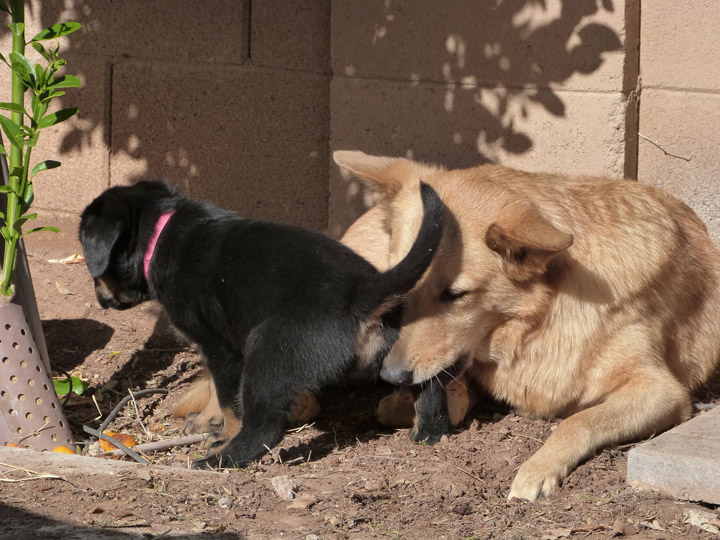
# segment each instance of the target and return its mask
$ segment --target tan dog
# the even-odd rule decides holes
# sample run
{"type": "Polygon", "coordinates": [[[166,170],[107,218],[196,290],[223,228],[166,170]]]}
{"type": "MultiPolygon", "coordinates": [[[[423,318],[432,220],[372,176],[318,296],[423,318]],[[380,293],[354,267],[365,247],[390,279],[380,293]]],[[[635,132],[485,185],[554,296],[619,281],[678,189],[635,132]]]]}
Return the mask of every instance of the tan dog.
{"type": "Polygon", "coordinates": [[[482,166],[465,170],[447,170],[402,159],[369,156],[361,152],[334,152],[335,162],[367,182],[381,195],[378,205],[352,226],[388,245],[387,267],[407,253],[423,215],[417,190],[418,177],[434,187],[446,204],[448,215],[438,254],[424,277],[406,299],[399,338],[385,360],[381,376],[390,382],[410,379],[418,384],[453,366],[477,380],[489,393],[527,415],[543,418],[565,418],[542,448],[520,467],[508,496],[530,500],[550,495],[571,470],[602,447],[648,437],[687,419],[691,411],[690,392],[709,377],[720,359],[720,254],[709,238],[704,225],[689,207],[660,190],[637,182],[531,174],[497,166],[482,166]]]}

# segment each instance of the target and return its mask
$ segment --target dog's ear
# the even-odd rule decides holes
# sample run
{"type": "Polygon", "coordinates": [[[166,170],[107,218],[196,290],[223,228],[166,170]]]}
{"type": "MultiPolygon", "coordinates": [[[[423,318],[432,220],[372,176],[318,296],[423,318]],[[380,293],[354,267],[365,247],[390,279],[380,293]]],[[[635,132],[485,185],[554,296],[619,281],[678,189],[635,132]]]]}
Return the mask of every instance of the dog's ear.
{"type": "Polygon", "coordinates": [[[350,172],[362,180],[367,186],[385,196],[391,197],[409,183],[417,184],[419,179],[423,179],[432,173],[443,171],[444,169],[403,158],[395,158],[369,155],[359,151],[341,151],[333,152],[333,159],[340,167],[350,172]]]}
{"type": "Polygon", "coordinates": [[[556,228],[535,208],[529,205],[524,207],[511,209],[506,218],[490,225],[486,232],[485,239],[487,246],[501,256],[503,261],[503,269],[509,278],[516,281],[523,281],[543,273],[551,259],[573,244],[573,236],[556,228]]]}
{"type": "Polygon", "coordinates": [[[125,226],[125,221],[115,216],[86,215],[81,228],[81,238],[86,264],[92,277],[97,278],[103,275],[109,267],[113,250],[121,236],[125,226]]]}

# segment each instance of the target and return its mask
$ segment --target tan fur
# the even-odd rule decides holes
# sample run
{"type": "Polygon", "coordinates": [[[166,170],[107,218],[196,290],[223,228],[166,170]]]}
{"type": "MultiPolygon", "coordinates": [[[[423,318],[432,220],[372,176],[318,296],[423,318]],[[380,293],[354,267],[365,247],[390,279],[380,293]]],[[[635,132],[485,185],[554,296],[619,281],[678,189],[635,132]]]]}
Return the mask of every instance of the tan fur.
{"type": "MultiPolygon", "coordinates": [[[[208,371],[204,368],[173,410],[172,416],[176,418],[187,418],[183,433],[205,433],[218,430],[222,426],[222,431],[219,437],[219,441],[226,441],[239,431],[241,426],[241,421],[233,413],[229,424],[226,420],[229,409],[225,410],[220,407],[214,385],[208,371]]],[[[319,414],[320,407],[314,395],[309,393],[304,393],[298,395],[288,414],[289,422],[293,425],[301,425],[309,422],[319,414]]]]}
{"type": "MultiPolygon", "coordinates": [[[[377,411],[379,422],[384,426],[396,428],[416,428],[417,417],[414,404],[414,397],[410,390],[403,388],[399,388],[394,392],[380,400],[377,411]]],[[[451,425],[456,428],[465,418],[470,409],[475,405],[477,394],[472,389],[468,379],[463,375],[456,380],[450,381],[446,386],[446,392],[448,403],[448,411],[451,425]]]]}
{"type": "Polygon", "coordinates": [[[384,369],[412,370],[416,384],[457,363],[496,398],[507,402],[521,413],[540,418],[566,418],[537,453],[520,467],[508,496],[530,500],[549,495],[579,462],[605,446],[647,437],[689,418],[691,390],[709,378],[720,358],[720,254],[707,235],[704,225],[689,207],[659,189],[636,182],[527,173],[492,165],[452,171],[354,152],[335,153],[336,162],[354,172],[382,193],[380,211],[387,214],[359,224],[369,236],[374,225],[379,234],[390,235],[389,265],[407,253],[420,224],[421,204],[416,185],[418,176],[437,190],[449,210],[443,240],[431,268],[406,299],[400,336],[386,360],[384,369]]]}

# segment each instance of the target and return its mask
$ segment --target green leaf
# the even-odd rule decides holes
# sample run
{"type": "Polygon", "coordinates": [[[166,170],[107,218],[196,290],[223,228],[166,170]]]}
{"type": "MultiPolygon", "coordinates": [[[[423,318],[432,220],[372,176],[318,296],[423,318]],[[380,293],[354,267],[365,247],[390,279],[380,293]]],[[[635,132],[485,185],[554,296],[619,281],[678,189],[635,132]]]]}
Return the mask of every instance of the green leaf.
{"type": "Polygon", "coordinates": [[[11,193],[15,193],[15,191],[8,185],[3,185],[0,185],[0,193],[4,193],[7,194],[11,193]]]}
{"type": "Polygon", "coordinates": [[[7,153],[4,147],[0,141],[0,154],[3,155],[7,155],[7,153]]]}
{"type": "Polygon", "coordinates": [[[75,376],[71,376],[70,379],[66,378],[62,379],[53,379],[53,383],[56,394],[60,397],[67,395],[70,391],[70,382],[72,382],[72,392],[78,395],[82,395],[89,387],[88,383],[75,376]]]}
{"type": "Polygon", "coordinates": [[[32,65],[24,55],[16,52],[11,52],[9,56],[10,58],[12,70],[18,74],[28,85],[32,87],[35,77],[32,65]]]}
{"type": "Polygon", "coordinates": [[[32,170],[30,178],[32,179],[38,173],[42,171],[47,170],[53,169],[58,167],[62,164],[60,162],[52,160],[46,160],[35,165],[32,170]]]}
{"type": "Polygon", "coordinates": [[[0,60],[1,60],[6,64],[9,66],[10,66],[10,64],[6,58],[1,54],[0,55],[0,60]]]}
{"type": "Polygon", "coordinates": [[[38,129],[43,129],[62,122],[66,120],[74,115],[78,112],[78,109],[74,107],[70,108],[63,109],[54,113],[49,114],[40,119],[38,123],[38,129]]]}
{"type": "Polygon", "coordinates": [[[69,34],[81,28],[81,24],[77,22],[66,22],[64,23],[57,23],[43,30],[33,37],[31,41],[43,41],[58,38],[69,34]]]}
{"type": "Polygon", "coordinates": [[[22,234],[21,237],[27,236],[28,235],[34,233],[45,231],[54,232],[59,234],[60,230],[54,227],[39,227],[30,230],[22,234]]]}
{"type": "Polygon", "coordinates": [[[34,188],[32,183],[29,183],[26,188],[24,199],[21,204],[21,213],[25,213],[31,206],[34,200],[34,188]]]}
{"type": "Polygon", "coordinates": [[[34,72],[35,78],[37,82],[35,87],[42,88],[45,84],[46,80],[45,72],[40,64],[35,64],[34,68],[34,72]]]}
{"type": "Polygon", "coordinates": [[[3,115],[0,115],[0,126],[5,134],[8,138],[12,145],[16,147],[21,150],[23,146],[23,141],[21,133],[17,124],[9,118],[3,115]]]}
{"type": "Polygon", "coordinates": [[[44,103],[48,103],[52,100],[58,97],[60,97],[66,94],[66,93],[62,91],[59,91],[55,92],[46,93],[45,97],[42,97],[41,100],[44,103]]]}
{"type": "Polygon", "coordinates": [[[23,106],[15,103],[9,102],[0,102],[0,109],[9,110],[15,112],[21,113],[22,114],[27,114],[23,106]]]}
{"type": "Polygon", "coordinates": [[[53,82],[48,85],[49,87],[56,88],[71,88],[78,87],[82,86],[82,82],[78,77],[71,75],[65,75],[60,77],[53,82]]]}
{"type": "Polygon", "coordinates": [[[41,55],[45,58],[46,61],[51,62],[52,58],[41,43],[37,42],[30,42],[31,46],[41,55]]]}
{"type": "Polygon", "coordinates": [[[6,241],[10,242],[12,238],[12,235],[10,230],[7,226],[3,226],[0,230],[0,234],[6,241]]]}

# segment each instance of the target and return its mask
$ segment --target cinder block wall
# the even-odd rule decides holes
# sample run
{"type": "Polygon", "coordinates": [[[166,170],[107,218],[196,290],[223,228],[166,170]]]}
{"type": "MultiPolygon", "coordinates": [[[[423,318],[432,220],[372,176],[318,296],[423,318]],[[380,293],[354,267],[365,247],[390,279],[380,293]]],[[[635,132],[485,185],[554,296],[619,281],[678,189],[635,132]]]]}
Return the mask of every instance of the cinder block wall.
{"type": "MultiPolygon", "coordinates": [[[[38,177],[37,204],[43,224],[60,224],[64,237],[42,236],[53,249],[75,240],[78,212],[105,187],[148,177],[164,177],[195,196],[206,197],[243,214],[305,225],[338,235],[371,201],[359,183],[340,174],[329,156],[333,149],[359,149],[371,153],[406,156],[461,167],[491,161],[525,169],[627,177],[662,186],[689,203],[708,223],[714,238],[720,239],[719,151],[720,147],[720,42],[713,38],[720,7],[715,0],[642,0],[517,0],[500,2],[409,0],[209,0],[203,3],[186,0],[67,0],[63,2],[29,0],[28,35],[58,20],[80,20],[85,27],[65,42],[71,72],[80,75],[86,86],[68,94],[62,106],[79,105],[81,113],[61,129],[45,133],[37,157],[60,157],[63,167],[38,177]]],[[[7,72],[0,69],[0,101],[8,98],[7,72]]],[[[9,32],[0,25],[0,50],[9,51],[9,32]]]]}
{"type": "Polygon", "coordinates": [[[704,219],[712,236],[720,245],[720,42],[717,38],[717,27],[720,20],[720,3],[716,0],[645,0],[642,4],[641,62],[642,90],[640,102],[640,133],[652,142],[641,137],[639,143],[638,180],[662,187],[686,202],[704,219]]]}
{"type": "MultiPolygon", "coordinates": [[[[450,3],[433,1],[333,0],[332,9],[331,149],[358,148],[370,153],[407,157],[459,167],[492,161],[529,170],[633,177],[635,173],[634,151],[636,115],[635,87],[637,82],[638,0],[567,0],[491,2],[460,0],[450,3]]],[[[332,232],[339,232],[367,205],[367,195],[358,183],[331,167],[330,222],[332,232]]]]}
{"type": "MultiPolygon", "coordinates": [[[[46,233],[28,239],[49,249],[76,240],[78,213],[107,186],[132,183],[142,178],[164,178],[194,196],[207,198],[249,216],[279,220],[323,230],[327,228],[329,107],[329,0],[294,2],[278,0],[112,0],[27,0],[27,37],[57,21],[78,20],[84,28],[62,40],[69,71],[84,80],[82,89],[68,91],[61,106],[79,106],[79,116],[54,130],[44,131],[36,156],[40,159],[53,156],[64,163],[61,168],[37,176],[36,204],[42,223],[59,223],[64,233],[60,238],[46,233]]],[[[0,70],[0,101],[9,101],[9,70],[0,70]]],[[[10,52],[10,36],[3,17],[0,33],[0,52],[10,52]]]]}

